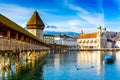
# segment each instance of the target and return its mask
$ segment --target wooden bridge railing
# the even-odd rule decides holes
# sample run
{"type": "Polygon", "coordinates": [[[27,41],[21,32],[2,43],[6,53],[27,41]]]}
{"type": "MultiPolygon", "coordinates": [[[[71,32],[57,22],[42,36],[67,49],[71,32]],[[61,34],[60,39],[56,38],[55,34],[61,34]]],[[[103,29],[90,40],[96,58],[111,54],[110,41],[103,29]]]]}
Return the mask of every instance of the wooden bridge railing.
{"type": "Polygon", "coordinates": [[[36,44],[29,43],[22,41],[11,39],[0,38],[0,51],[13,51],[18,50],[22,51],[27,50],[48,50],[49,48],[44,46],[40,46],[36,44]]]}

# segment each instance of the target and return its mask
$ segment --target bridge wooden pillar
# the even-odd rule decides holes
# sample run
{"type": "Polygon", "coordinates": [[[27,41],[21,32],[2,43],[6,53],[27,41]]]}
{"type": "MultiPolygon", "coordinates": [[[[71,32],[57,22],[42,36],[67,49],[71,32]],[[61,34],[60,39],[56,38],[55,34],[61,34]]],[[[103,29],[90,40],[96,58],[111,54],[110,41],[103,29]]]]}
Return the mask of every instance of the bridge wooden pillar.
{"type": "Polygon", "coordinates": [[[39,58],[40,58],[47,54],[49,51],[40,51],[40,55],[39,58]]]}
{"type": "Polygon", "coordinates": [[[32,61],[32,69],[36,68],[35,67],[35,59],[32,59],[31,63],[32,61]]]}
{"type": "Polygon", "coordinates": [[[34,52],[36,53],[36,61],[38,61],[40,55],[38,51],[34,52]]]}
{"type": "Polygon", "coordinates": [[[8,57],[6,67],[9,68],[11,67],[11,58],[10,53],[7,53],[7,59],[8,57]]]}
{"type": "Polygon", "coordinates": [[[10,75],[11,69],[8,69],[7,72],[7,79],[10,80],[11,78],[11,73],[10,75]]]}
{"type": "Polygon", "coordinates": [[[22,56],[24,61],[27,61],[28,59],[27,52],[25,52],[25,54],[24,52],[22,56]]]}
{"type": "Polygon", "coordinates": [[[36,54],[34,50],[32,51],[28,51],[27,53],[28,59],[33,60],[37,59],[36,58],[36,54]]]}
{"type": "Polygon", "coordinates": [[[16,68],[17,68],[21,67],[20,58],[20,54],[17,52],[15,55],[16,64],[16,68]]]}
{"type": "Polygon", "coordinates": [[[5,80],[5,70],[2,70],[1,74],[2,76],[2,80],[5,80]]]}
{"type": "Polygon", "coordinates": [[[23,63],[23,65],[26,71],[28,61],[26,60],[24,60],[23,63]]]}
{"type": "Polygon", "coordinates": [[[32,55],[31,53],[32,57],[32,60],[35,60],[36,59],[36,55],[35,51],[32,51],[32,55]]]}
{"type": "Polygon", "coordinates": [[[40,52],[38,51],[36,51],[35,54],[36,61],[38,61],[39,60],[40,52]]]}
{"type": "Polygon", "coordinates": [[[31,58],[31,51],[27,51],[26,55],[28,60],[32,59],[31,58]]]}
{"type": "Polygon", "coordinates": [[[5,69],[5,53],[2,53],[1,60],[1,69],[5,69]]]}

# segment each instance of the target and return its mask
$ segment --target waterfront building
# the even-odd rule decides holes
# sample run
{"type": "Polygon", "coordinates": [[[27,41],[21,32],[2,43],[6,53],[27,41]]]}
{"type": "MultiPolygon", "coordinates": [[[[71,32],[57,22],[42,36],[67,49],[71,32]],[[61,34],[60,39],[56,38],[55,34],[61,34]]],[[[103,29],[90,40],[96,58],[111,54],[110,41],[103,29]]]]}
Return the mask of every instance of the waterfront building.
{"type": "Polygon", "coordinates": [[[97,32],[91,33],[82,33],[78,39],[77,40],[78,44],[80,48],[80,49],[84,49],[88,48],[88,49],[92,48],[95,49],[106,48],[107,46],[106,47],[107,43],[106,31],[106,27],[102,27],[99,25],[97,29],[97,32]]]}
{"type": "Polygon", "coordinates": [[[117,40],[115,44],[116,48],[120,48],[120,40],[117,40]]]}
{"type": "Polygon", "coordinates": [[[43,34],[44,26],[45,26],[37,11],[35,11],[29,21],[28,21],[26,26],[27,26],[28,31],[34,35],[35,36],[42,40],[43,40],[43,34]]]}
{"type": "Polygon", "coordinates": [[[120,32],[117,33],[116,31],[116,36],[114,38],[115,43],[114,46],[116,48],[120,48],[120,32]]]}
{"type": "Polygon", "coordinates": [[[114,48],[115,46],[115,42],[116,44],[115,40],[114,40],[110,38],[111,39],[107,39],[107,48],[114,48]]]}
{"type": "Polygon", "coordinates": [[[57,34],[59,35],[55,35],[55,43],[57,44],[66,45],[71,47],[71,49],[78,49],[77,41],[73,38],[67,35],[61,34],[57,34]]]}
{"type": "Polygon", "coordinates": [[[54,35],[44,34],[44,35],[43,39],[45,43],[52,44],[56,43],[55,42],[54,35]]]}

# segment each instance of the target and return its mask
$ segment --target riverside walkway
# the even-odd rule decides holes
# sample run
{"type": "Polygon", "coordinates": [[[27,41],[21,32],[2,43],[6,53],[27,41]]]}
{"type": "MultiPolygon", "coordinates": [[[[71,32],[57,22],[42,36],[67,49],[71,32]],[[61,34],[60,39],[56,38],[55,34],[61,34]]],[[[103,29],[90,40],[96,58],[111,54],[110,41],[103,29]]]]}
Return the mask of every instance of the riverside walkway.
{"type": "Polygon", "coordinates": [[[80,51],[120,51],[120,48],[105,48],[97,49],[87,48],[85,49],[80,49],[80,51]]]}

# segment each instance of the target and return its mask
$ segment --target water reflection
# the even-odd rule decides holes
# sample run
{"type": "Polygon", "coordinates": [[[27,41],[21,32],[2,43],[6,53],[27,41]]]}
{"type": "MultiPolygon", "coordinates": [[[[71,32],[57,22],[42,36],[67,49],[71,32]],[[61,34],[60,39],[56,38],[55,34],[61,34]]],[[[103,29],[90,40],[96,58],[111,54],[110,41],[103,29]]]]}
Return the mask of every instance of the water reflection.
{"type": "Polygon", "coordinates": [[[116,60],[119,61],[120,59],[120,51],[117,51],[116,54],[116,60]]]}
{"type": "Polygon", "coordinates": [[[47,64],[44,65],[44,73],[43,71],[44,80],[118,80],[120,77],[119,78],[120,70],[120,52],[118,51],[88,51],[74,52],[75,51],[63,54],[58,54],[52,55],[55,57],[51,58],[47,58],[47,64]],[[109,54],[114,56],[116,61],[112,64],[105,64],[104,61],[104,57],[109,54]]]}
{"type": "Polygon", "coordinates": [[[54,57],[54,64],[56,69],[59,69],[60,63],[60,54],[55,54],[54,57]]]}
{"type": "Polygon", "coordinates": [[[102,60],[102,56],[100,51],[95,52],[97,51],[90,52],[86,51],[85,51],[83,52],[79,52],[77,56],[77,61],[78,65],[88,66],[91,65],[97,65],[98,64],[99,65],[102,60]]]}
{"type": "Polygon", "coordinates": [[[37,60],[32,60],[24,61],[21,68],[15,68],[15,65],[12,65],[11,68],[1,69],[0,72],[0,80],[43,80],[43,72],[42,68],[43,70],[44,59],[42,60],[38,61],[40,60],[35,61],[37,60]]]}
{"type": "Polygon", "coordinates": [[[75,51],[70,51],[72,52],[64,53],[58,53],[54,54],[52,53],[47,56],[45,60],[47,62],[43,66],[44,60],[33,60],[23,61],[22,66],[22,68],[18,68],[16,70],[13,62],[11,68],[7,69],[0,70],[0,80],[116,80],[120,79],[119,75],[120,73],[120,51],[83,51],[79,52],[75,51]],[[109,54],[115,56],[115,62],[112,64],[104,64],[104,56],[108,55],[109,54]]]}

